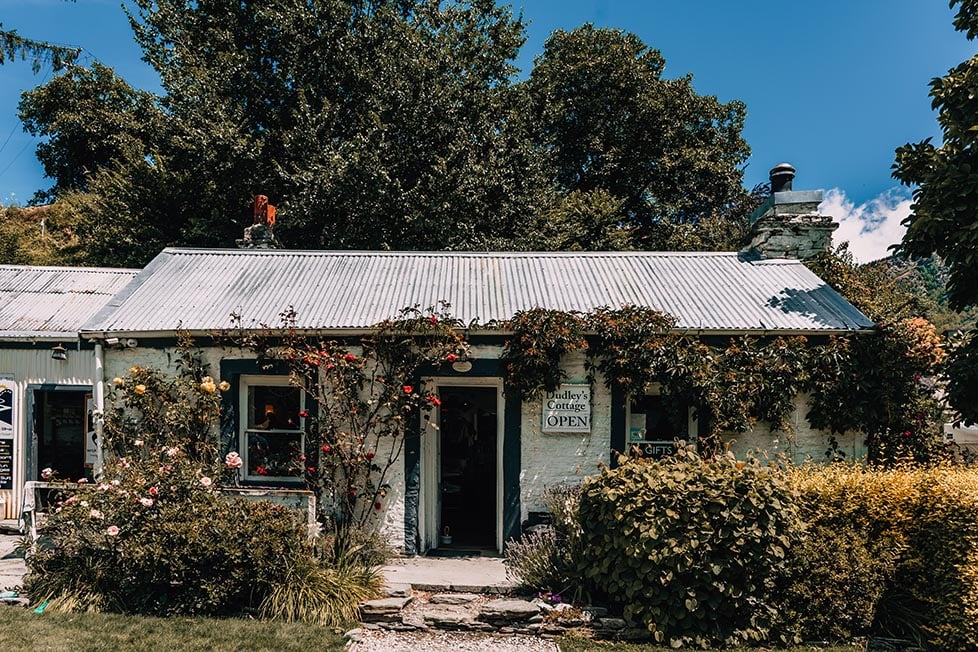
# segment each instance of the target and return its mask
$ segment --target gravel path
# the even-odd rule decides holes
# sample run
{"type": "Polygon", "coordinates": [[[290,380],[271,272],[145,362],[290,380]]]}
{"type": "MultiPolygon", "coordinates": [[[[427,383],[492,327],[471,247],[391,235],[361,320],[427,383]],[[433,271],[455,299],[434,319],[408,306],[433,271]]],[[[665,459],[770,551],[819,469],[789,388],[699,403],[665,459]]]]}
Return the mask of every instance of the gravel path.
{"type": "Polygon", "coordinates": [[[349,652],[465,652],[559,652],[559,648],[555,642],[548,639],[532,636],[447,631],[427,631],[397,632],[385,630],[362,630],[362,637],[349,648],[349,652]]]}

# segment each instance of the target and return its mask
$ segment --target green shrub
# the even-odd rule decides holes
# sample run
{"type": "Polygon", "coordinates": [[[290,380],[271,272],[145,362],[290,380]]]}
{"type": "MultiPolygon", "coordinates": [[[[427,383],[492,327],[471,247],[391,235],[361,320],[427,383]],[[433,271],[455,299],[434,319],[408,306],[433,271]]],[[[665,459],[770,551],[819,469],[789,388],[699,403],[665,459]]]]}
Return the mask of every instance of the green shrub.
{"type": "Polygon", "coordinates": [[[376,572],[355,562],[348,556],[333,567],[325,566],[308,557],[297,557],[287,561],[283,581],[277,582],[263,599],[259,612],[262,617],[293,622],[308,622],[330,627],[341,627],[356,621],[359,615],[359,603],[374,597],[379,589],[380,579],[376,572]]]}
{"type": "Polygon", "coordinates": [[[507,573],[525,587],[573,597],[580,597],[583,584],[579,571],[580,560],[584,558],[581,536],[581,527],[578,519],[581,491],[579,486],[556,485],[545,490],[543,498],[551,517],[551,523],[527,533],[518,540],[509,543],[506,552],[507,573]]]}
{"type": "Polygon", "coordinates": [[[878,605],[893,576],[900,549],[890,540],[870,541],[865,533],[849,525],[833,528],[823,526],[812,527],[803,541],[790,549],[788,566],[774,598],[778,613],[779,631],[782,642],[796,642],[816,640],[846,642],[869,635],[877,617],[878,605]]]}
{"type": "Polygon", "coordinates": [[[210,477],[183,455],[160,454],[168,460],[150,471],[144,461],[109,467],[111,479],[94,486],[75,489],[61,502],[46,523],[45,532],[53,544],[40,550],[29,559],[26,588],[36,600],[59,599],[66,610],[79,600],[69,601],[70,596],[87,596],[88,605],[102,610],[161,615],[178,614],[225,615],[258,605],[265,594],[285,577],[287,563],[294,558],[311,555],[302,524],[288,509],[268,503],[237,500],[215,493],[210,477]]]}
{"type": "Polygon", "coordinates": [[[871,552],[893,556],[894,562],[887,588],[880,597],[873,629],[877,633],[917,638],[937,649],[978,649],[978,529],[978,470],[944,465],[927,468],[908,467],[884,470],[845,465],[833,465],[826,467],[804,467],[791,472],[792,484],[800,493],[805,518],[819,528],[836,531],[852,531],[865,538],[871,552]]]}
{"type": "Polygon", "coordinates": [[[776,577],[786,572],[786,553],[801,537],[803,530],[792,491],[782,472],[754,461],[738,462],[730,455],[704,462],[694,451],[683,448],[675,455],[659,461],[626,460],[617,468],[585,480],[579,514],[586,554],[579,559],[588,588],[596,595],[603,593],[611,602],[622,606],[626,618],[646,626],[658,641],[682,644],[736,643],[766,640],[776,612],[768,601],[776,577]]]}

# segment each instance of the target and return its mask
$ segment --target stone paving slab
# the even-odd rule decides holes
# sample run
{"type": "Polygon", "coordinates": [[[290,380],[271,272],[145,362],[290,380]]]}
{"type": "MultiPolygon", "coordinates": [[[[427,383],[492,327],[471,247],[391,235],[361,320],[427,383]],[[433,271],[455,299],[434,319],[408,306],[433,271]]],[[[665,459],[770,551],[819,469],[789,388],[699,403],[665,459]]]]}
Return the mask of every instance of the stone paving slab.
{"type": "Polygon", "coordinates": [[[416,590],[440,592],[487,593],[509,594],[516,588],[515,583],[507,578],[504,562],[501,557],[474,557],[452,558],[404,557],[396,559],[381,569],[382,574],[388,584],[409,584],[416,590]]]}

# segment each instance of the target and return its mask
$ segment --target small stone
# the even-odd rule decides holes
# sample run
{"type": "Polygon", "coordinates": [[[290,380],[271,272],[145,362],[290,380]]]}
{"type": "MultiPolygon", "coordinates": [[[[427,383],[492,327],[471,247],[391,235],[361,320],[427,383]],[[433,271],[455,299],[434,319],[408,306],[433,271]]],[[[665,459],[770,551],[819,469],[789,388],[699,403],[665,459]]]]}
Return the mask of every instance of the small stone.
{"type": "Polygon", "coordinates": [[[368,630],[376,631],[381,629],[381,625],[374,623],[363,623],[361,628],[368,630]]]}
{"type": "Polygon", "coordinates": [[[499,630],[501,633],[510,634],[514,633],[516,630],[512,627],[507,627],[503,626],[499,630]]]}
{"type": "Polygon", "coordinates": [[[363,640],[364,636],[364,632],[362,628],[356,628],[350,630],[344,634],[345,638],[355,643],[363,640]]]}
{"type": "Polygon", "coordinates": [[[533,623],[527,626],[526,628],[529,632],[534,633],[538,632],[542,628],[542,624],[539,622],[535,623],[533,623]]]}
{"type": "Polygon", "coordinates": [[[623,619],[617,618],[597,618],[596,627],[607,630],[621,630],[626,627],[626,623],[623,619]]]}
{"type": "Polygon", "coordinates": [[[412,597],[412,587],[410,584],[402,583],[393,583],[385,585],[382,589],[382,592],[385,597],[394,598],[412,597]]]}
{"type": "Polygon", "coordinates": [[[401,621],[404,625],[408,625],[417,629],[426,627],[423,615],[421,612],[413,611],[410,613],[402,613],[401,621]]]}
{"type": "Polygon", "coordinates": [[[540,623],[544,621],[544,616],[540,614],[538,614],[528,619],[529,624],[530,623],[540,623]]]}
{"type": "Polygon", "coordinates": [[[528,601],[515,599],[497,599],[489,602],[482,606],[479,616],[481,620],[492,622],[509,622],[526,620],[540,613],[540,607],[528,601]]]}
{"type": "Polygon", "coordinates": [[[631,627],[618,631],[617,638],[618,640],[629,641],[643,641],[651,638],[651,632],[645,628],[631,627]]]}
{"type": "Polygon", "coordinates": [[[444,605],[446,606],[428,607],[421,612],[425,624],[431,626],[442,628],[458,628],[465,627],[472,623],[473,619],[472,614],[467,610],[454,605],[444,605]]]}
{"type": "Polygon", "coordinates": [[[467,605],[479,599],[478,595],[471,593],[439,593],[431,596],[428,601],[431,604],[460,605],[467,605]]]}
{"type": "Polygon", "coordinates": [[[412,597],[406,598],[384,598],[365,602],[360,605],[361,613],[361,618],[365,621],[371,621],[386,620],[388,621],[399,620],[400,610],[412,601],[412,597]]]}
{"type": "Polygon", "coordinates": [[[606,617],[608,613],[608,609],[604,607],[596,606],[587,606],[582,609],[585,613],[589,613],[594,619],[602,618],[606,617]]]}

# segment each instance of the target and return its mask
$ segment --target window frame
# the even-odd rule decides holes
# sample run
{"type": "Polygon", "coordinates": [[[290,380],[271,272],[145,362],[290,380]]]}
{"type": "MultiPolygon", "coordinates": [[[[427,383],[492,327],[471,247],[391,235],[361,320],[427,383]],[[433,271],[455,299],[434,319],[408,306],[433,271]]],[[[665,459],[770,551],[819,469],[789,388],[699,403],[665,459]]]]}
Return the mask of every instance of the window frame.
{"type": "MultiPolygon", "coordinates": [[[[625,400],[625,455],[630,454],[633,443],[641,446],[645,443],[660,444],[666,440],[654,440],[646,439],[641,442],[631,442],[632,404],[640,396],[628,394],[625,400]]],[[[687,409],[687,443],[696,445],[698,440],[698,421],[696,417],[694,408],[691,404],[687,409]]],[[[642,397],[651,396],[664,397],[661,391],[661,386],[657,383],[653,383],[641,395],[642,397]]],[[[673,445],[673,441],[667,443],[673,445]]]]}
{"type": "Polygon", "coordinates": [[[306,396],[302,389],[292,384],[288,375],[274,374],[241,374],[238,379],[239,405],[238,433],[239,453],[242,459],[242,481],[249,483],[302,484],[304,477],[302,470],[298,475],[249,475],[250,464],[249,459],[249,433],[258,432],[268,435],[299,435],[300,451],[304,454],[306,443],[306,417],[299,416],[299,426],[294,429],[277,428],[268,430],[249,428],[249,422],[251,418],[251,405],[249,401],[249,390],[254,387],[292,387],[299,394],[299,412],[306,410],[306,396]]]}

